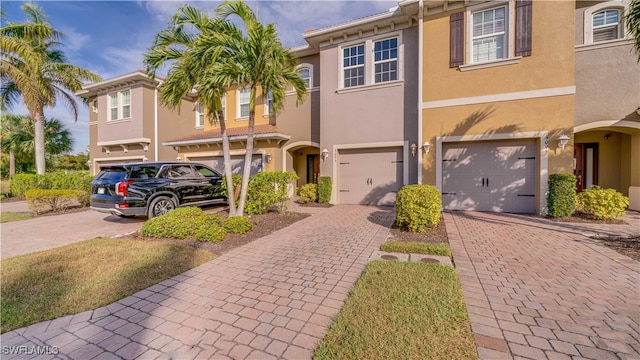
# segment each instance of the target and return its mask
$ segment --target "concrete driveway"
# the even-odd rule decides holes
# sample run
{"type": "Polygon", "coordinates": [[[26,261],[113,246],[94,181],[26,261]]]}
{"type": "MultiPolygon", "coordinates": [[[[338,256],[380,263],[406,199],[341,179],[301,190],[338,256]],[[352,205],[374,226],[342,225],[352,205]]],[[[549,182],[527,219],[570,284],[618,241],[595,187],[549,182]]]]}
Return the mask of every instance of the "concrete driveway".
{"type": "MultiPolygon", "coordinates": [[[[10,222],[1,224],[1,259],[49,249],[81,241],[103,236],[116,236],[139,230],[147,218],[121,218],[111,215],[88,210],[80,212],[56,215],[42,216],[26,220],[10,222]]],[[[25,202],[10,202],[1,204],[1,211],[24,212],[30,212],[25,202]]]]}

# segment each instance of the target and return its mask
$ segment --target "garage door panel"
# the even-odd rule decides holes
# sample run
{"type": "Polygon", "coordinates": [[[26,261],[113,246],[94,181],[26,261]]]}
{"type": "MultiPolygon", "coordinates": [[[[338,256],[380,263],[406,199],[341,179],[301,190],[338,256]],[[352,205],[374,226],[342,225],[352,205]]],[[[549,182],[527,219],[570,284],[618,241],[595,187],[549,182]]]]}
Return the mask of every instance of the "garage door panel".
{"type": "Polygon", "coordinates": [[[537,203],[536,198],[537,178],[536,174],[537,162],[536,156],[537,148],[534,140],[522,141],[489,141],[466,143],[443,144],[442,181],[442,196],[444,209],[453,210],[471,210],[524,213],[535,213],[537,203]]]}
{"type": "Polygon", "coordinates": [[[378,149],[358,149],[340,150],[339,155],[339,163],[338,202],[348,204],[389,205],[395,204],[396,194],[403,182],[403,169],[402,148],[388,148],[378,149]]]}
{"type": "MultiPolygon", "coordinates": [[[[215,170],[224,175],[224,160],[222,156],[215,156],[213,157],[194,157],[190,159],[192,160],[204,164],[211,167],[215,170]]],[[[233,174],[242,174],[244,167],[244,163],[245,155],[231,155],[231,168],[233,174]]],[[[262,155],[257,154],[252,155],[251,170],[251,174],[252,176],[263,170],[262,169],[262,155]]]]}

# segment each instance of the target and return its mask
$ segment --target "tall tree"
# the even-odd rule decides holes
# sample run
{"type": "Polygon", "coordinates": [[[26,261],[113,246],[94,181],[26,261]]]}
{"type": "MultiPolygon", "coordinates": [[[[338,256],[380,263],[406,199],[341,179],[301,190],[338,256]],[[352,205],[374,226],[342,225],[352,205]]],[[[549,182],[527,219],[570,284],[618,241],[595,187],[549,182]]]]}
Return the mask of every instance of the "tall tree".
{"type": "Polygon", "coordinates": [[[211,64],[218,62],[225,52],[220,45],[222,38],[226,38],[226,34],[233,30],[228,23],[214,19],[194,7],[183,5],[171,19],[171,25],[158,33],[151,48],[145,55],[144,61],[148,74],[154,78],[158,69],[165,64],[171,64],[166,78],[159,87],[160,98],[169,108],[180,110],[183,96],[195,96],[197,100],[206,110],[210,121],[220,125],[223,148],[224,166],[228,192],[229,215],[233,217],[236,213],[234,191],[232,180],[229,139],[225,120],[223,115],[222,98],[225,91],[224,84],[216,81],[211,71],[211,64]]]}
{"type": "MultiPolygon", "coordinates": [[[[33,171],[34,167],[35,132],[33,120],[26,116],[10,114],[2,114],[0,120],[2,124],[0,135],[2,141],[1,146],[3,151],[8,152],[10,156],[10,163],[14,158],[14,165],[10,165],[10,175],[15,175],[15,168],[25,171],[33,171]]],[[[64,126],[60,120],[53,118],[45,120],[44,139],[44,145],[47,156],[46,161],[51,162],[55,156],[70,152],[73,146],[73,140],[69,130],[64,126]]]]}
{"type": "Polygon", "coordinates": [[[634,41],[634,46],[636,53],[638,56],[638,60],[640,63],[640,0],[631,0],[628,11],[626,17],[626,22],[627,28],[629,32],[633,37],[634,41]]]}
{"type": "Polygon", "coordinates": [[[101,81],[100,77],[92,72],[67,63],[65,53],[58,48],[64,35],[52,27],[41,8],[31,3],[27,3],[22,6],[27,18],[24,24],[9,22],[0,29],[0,79],[2,83],[0,90],[0,108],[3,110],[14,107],[21,98],[34,124],[34,147],[36,170],[38,174],[43,174],[46,168],[45,161],[45,122],[44,107],[56,107],[58,98],[62,99],[69,107],[76,122],[78,114],[78,102],[73,92],[81,89],[84,81],[101,81]]]}
{"type": "Polygon", "coordinates": [[[283,109],[286,89],[292,87],[296,93],[297,105],[303,102],[306,95],[306,86],[296,69],[298,62],[293,52],[283,47],[274,24],[262,24],[248,5],[240,0],[227,0],[216,9],[219,19],[225,19],[230,25],[232,16],[237,16],[243,21],[245,32],[239,30],[234,26],[230,26],[228,36],[221,38],[221,45],[225,52],[220,61],[212,64],[211,71],[214,75],[215,82],[224,84],[227,88],[231,86],[250,88],[249,115],[245,158],[240,197],[237,211],[237,215],[242,216],[246,200],[252,160],[257,90],[261,88],[265,100],[270,93],[272,100],[272,104],[270,108],[270,115],[274,115],[283,109]]]}

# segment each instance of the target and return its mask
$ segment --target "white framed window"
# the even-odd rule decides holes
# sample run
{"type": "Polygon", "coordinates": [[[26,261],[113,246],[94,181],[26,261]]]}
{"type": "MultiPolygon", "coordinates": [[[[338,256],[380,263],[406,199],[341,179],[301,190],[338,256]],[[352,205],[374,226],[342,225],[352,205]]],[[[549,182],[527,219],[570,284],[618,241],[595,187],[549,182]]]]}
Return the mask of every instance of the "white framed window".
{"type": "Polygon", "coordinates": [[[269,116],[270,114],[271,109],[273,106],[273,93],[270,89],[263,95],[264,97],[264,113],[263,111],[264,116],[269,116]]]}
{"type": "Polygon", "coordinates": [[[131,118],[131,93],[130,89],[127,89],[109,94],[108,96],[109,108],[108,121],[112,121],[122,119],[126,119],[131,118]]]}
{"type": "Polygon", "coordinates": [[[306,88],[309,89],[313,88],[313,65],[305,63],[306,64],[301,64],[298,68],[298,72],[300,76],[305,83],[306,88]]]}
{"type": "Polygon", "coordinates": [[[223,120],[227,119],[226,118],[226,94],[225,92],[222,96],[221,100],[222,108],[223,120]]]}
{"type": "Polygon", "coordinates": [[[592,28],[593,43],[618,39],[621,37],[621,11],[617,9],[606,9],[593,14],[592,22],[593,30],[592,28]]]}
{"type": "Polygon", "coordinates": [[[205,119],[205,113],[204,108],[201,103],[198,102],[196,105],[195,118],[195,126],[198,127],[204,127],[205,119]]]}
{"type": "Polygon", "coordinates": [[[390,81],[394,81],[398,79],[398,40],[397,36],[392,38],[386,39],[374,42],[374,83],[378,83],[390,81]]]}
{"type": "Polygon", "coordinates": [[[472,56],[471,63],[477,63],[503,59],[508,56],[508,29],[507,6],[500,6],[494,8],[473,12],[471,19],[472,24],[471,43],[472,56]]]}
{"type": "Polygon", "coordinates": [[[359,44],[357,45],[343,48],[342,54],[343,62],[343,87],[345,88],[357,86],[361,86],[365,84],[365,44],[359,44]]]}
{"type": "Polygon", "coordinates": [[[250,94],[251,90],[246,88],[242,88],[237,90],[237,114],[236,118],[244,118],[249,117],[250,94]]]}

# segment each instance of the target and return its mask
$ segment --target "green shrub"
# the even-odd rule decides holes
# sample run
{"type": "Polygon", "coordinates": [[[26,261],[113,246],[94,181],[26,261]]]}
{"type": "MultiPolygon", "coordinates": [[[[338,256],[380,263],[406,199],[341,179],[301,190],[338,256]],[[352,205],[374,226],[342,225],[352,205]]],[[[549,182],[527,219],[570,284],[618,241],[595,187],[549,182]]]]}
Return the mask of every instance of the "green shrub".
{"type": "Polygon", "coordinates": [[[313,183],[309,183],[304,185],[300,188],[299,194],[300,200],[305,203],[312,202],[317,202],[318,200],[318,186],[313,183]]]}
{"type": "Polygon", "coordinates": [[[74,190],[82,190],[86,193],[85,197],[78,199],[81,205],[86,206],[89,204],[92,176],[85,172],[68,173],[62,172],[55,172],[42,175],[34,174],[17,174],[12,178],[11,185],[11,195],[19,197],[24,196],[28,190],[41,189],[74,190]]]}
{"type": "Polygon", "coordinates": [[[580,193],[576,197],[576,206],[577,210],[586,214],[596,219],[613,219],[619,216],[624,215],[625,211],[629,204],[629,198],[624,196],[620,193],[613,189],[603,189],[595,184],[591,189],[586,190],[580,193]]]}
{"type": "Polygon", "coordinates": [[[194,239],[201,241],[222,241],[226,235],[222,226],[222,220],[218,214],[204,214],[201,208],[193,207],[185,207],[172,210],[164,215],[152,218],[146,221],[140,231],[143,236],[159,238],[194,239]]]}
{"type": "Polygon", "coordinates": [[[318,203],[329,203],[331,198],[332,187],[331,176],[320,176],[318,179],[318,203]]]}
{"type": "Polygon", "coordinates": [[[245,217],[236,216],[226,219],[224,222],[224,229],[229,233],[243,234],[253,229],[253,222],[249,218],[245,217]]]}
{"type": "Polygon", "coordinates": [[[576,177],[572,174],[550,174],[548,182],[547,207],[549,216],[554,218],[570,216],[574,211],[575,207],[576,187],[576,177]]]}
{"type": "MultiPolygon", "coordinates": [[[[234,189],[237,189],[237,193],[235,195],[235,200],[237,201],[240,191],[239,193],[240,185],[242,180],[242,176],[238,174],[233,174],[232,177],[232,183],[234,187],[234,189]]],[[[220,189],[221,193],[224,198],[228,200],[228,195],[226,178],[223,174],[223,177],[220,189]]]]}
{"type": "Polygon", "coordinates": [[[54,212],[64,211],[77,200],[86,197],[86,192],[81,190],[69,190],[47,189],[36,189],[32,190],[26,190],[25,197],[30,208],[37,216],[48,208],[54,212]]]}
{"type": "Polygon", "coordinates": [[[247,214],[263,214],[276,205],[280,211],[285,211],[287,207],[285,203],[288,197],[290,182],[298,179],[297,174],[290,172],[260,172],[252,177],[249,183],[245,208],[247,214]]]}
{"type": "Polygon", "coordinates": [[[396,205],[396,224],[400,227],[413,232],[424,232],[429,227],[434,227],[438,225],[441,219],[441,213],[442,203],[440,193],[436,187],[428,185],[410,185],[401,187],[397,194],[396,205]]]}

